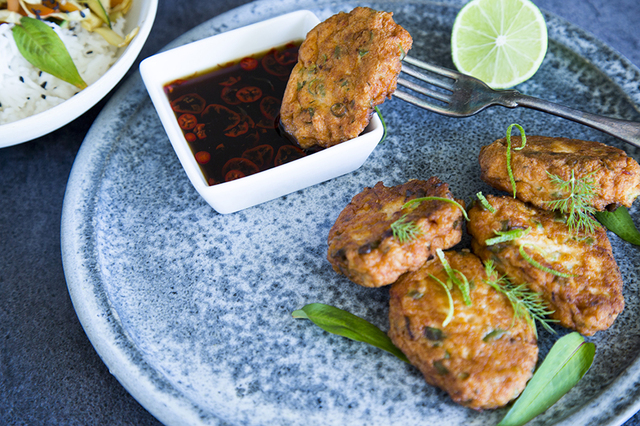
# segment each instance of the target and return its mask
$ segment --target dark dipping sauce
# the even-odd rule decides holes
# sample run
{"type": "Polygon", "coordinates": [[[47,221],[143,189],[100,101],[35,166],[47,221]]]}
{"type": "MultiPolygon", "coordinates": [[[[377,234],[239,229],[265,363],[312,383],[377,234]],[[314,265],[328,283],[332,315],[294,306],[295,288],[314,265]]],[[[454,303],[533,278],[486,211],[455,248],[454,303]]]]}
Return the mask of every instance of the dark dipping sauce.
{"type": "Polygon", "coordinates": [[[290,73],[297,61],[298,49],[301,42],[293,42],[286,45],[230,63],[188,79],[180,79],[167,84],[164,88],[183,133],[209,185],[214,185],[243,177],[289,162],[308,154],[280,133],[279,126],[279,113],[281,103],[290,73]]]}

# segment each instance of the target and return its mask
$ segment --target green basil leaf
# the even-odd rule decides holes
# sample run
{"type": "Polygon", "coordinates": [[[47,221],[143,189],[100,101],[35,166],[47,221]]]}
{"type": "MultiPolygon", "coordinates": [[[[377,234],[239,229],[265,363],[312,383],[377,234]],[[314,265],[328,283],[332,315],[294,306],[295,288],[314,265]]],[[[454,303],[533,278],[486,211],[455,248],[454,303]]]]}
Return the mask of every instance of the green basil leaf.
{"type": "Polygon", "coordinates": [[[622,206],[612,212],[604,211],[595,213],[596,219],[609,230],[613,232],[624,240],[635,245],[640,245],[640,233],[636,227],[626,207],[622,206]]]}
{"type": "Polygon", "coordinates": [[[332,306],[318,303],[306,304],[302,309],[292,312],[293,318],[301,318],[310,320],[325,331],[357,341],[367,343],[394,355],[403,361],[409,363],[405,355],[393,344],[388,336],[376,326],[363,319],[348,312],[332,306]]]}
{"type": "Polygon", "coordinates": [[[576,331],[561,338],[556,342],[543,362],[527,385],[524,391],[497,426],[518,426],[523,425],[550,407],[574,386],[575,386],[589,369],[593,361],[595,353],[595,344],[584,342],[584,338],[576,331]]]}
{"type": "Polygon", "coordinates": [[[57,34],[46,24],[40,20],[28,17],[22,17],[20,21],[20,25],[16,25],[12,28],[13,36],[19,51],[26,60],[39,69],[78,87],[83,90],[87,85],[80,76],[74,63],[64,44],[57,34]]]}

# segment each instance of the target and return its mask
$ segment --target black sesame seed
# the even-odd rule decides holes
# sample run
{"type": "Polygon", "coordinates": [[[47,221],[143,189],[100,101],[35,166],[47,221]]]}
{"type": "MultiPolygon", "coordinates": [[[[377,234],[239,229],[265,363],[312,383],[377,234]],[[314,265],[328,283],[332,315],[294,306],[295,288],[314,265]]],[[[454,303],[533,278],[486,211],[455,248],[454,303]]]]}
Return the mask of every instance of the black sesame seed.
{"type": "Polygon", "coordinates": [[[86,52],[88,55],[93,54],[93,52],[94,51],[90,50],[86,52]]]}
{"type": "Polygon", "coordinates": [[[23,83],[24,83],[24,79],[21,75],[19,78],[19,80],[23,83]]]}
{"type": "Polygon", "coordinates": [[[41,93],[41,98],[44,99],[46,99],[46,95],[42,94],[41,93]]]}
{"type": "Polygon", "coordinates": [[[45,89],[47,84],[47,81],[46,81],[42,83],[41,86],[44,90],[45,89]]]}

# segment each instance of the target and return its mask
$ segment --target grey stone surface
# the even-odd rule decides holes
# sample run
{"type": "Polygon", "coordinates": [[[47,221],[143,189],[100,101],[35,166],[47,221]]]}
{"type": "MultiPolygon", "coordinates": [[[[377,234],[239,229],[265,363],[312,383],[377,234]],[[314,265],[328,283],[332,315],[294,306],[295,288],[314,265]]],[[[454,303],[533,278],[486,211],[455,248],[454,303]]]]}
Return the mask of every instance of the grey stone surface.
{"type": "MultiPolygon", "coordinates": [[[[150,425],[159,423],[130,396],[111,374],[89,342],[74,312],[65,283],[60,252],[60,218],[67,179],[75,155],[91,124],[105,105],[105,100],[80,118],[52,134],[24,144],[0,150],[0,396],[0,424],[17,425],[59,424],[70,425],[150,425]]],[[[539,6],[587,30],[629,58],[636,66],[640,65],[640,35],[634,26],[640,17],[640,5],[635,1],[540,1],[539,6]]],[[[161,1],[157,21],[140,59],[151,55],[183,32],[244,2],[202,0],[185,2],[161,1]]],[[[144,242],[153,257],[170,245],[173,251],[164,255],[170,260],[199,253],[190,251],[193,245],[210,249],[210,255],[227,255],[231,266],[243,253],[239,248],[229,249],[229,241],[257,244],[264,235],[248,235],[240,222],[255,219],[250,215],[239,214],[226,225],[237,231],[231,239],[222,236],[210,241],[192,229],[192,245],[179,252],[168,241],[176,239],[162,227],[149,229],[144,242]]],[[[374,160],[377,168],[342,179],[336,200],[322,192],[332,187],[328,184],[314,191],[332,212],[347,201],[346,196],[371,174],[384,174],[391,180],[401,180],[411,174],[420,174],[424,165],[402,156],[394,161],[383,159],[380,152],[374,160]],[[398,161],[411,165],[401,176],[383,172],[398,161]]],[[[630,315],[627,322],[621,322],[617,331],[631,333],[622,359],[601,356],[596,371],[603,373],[592,378],[587,393],[612,379],[605,372],[623,367],[637,345],[637,324],[630,315]]],[[[246,273],[258,273],[271,283],[277,275],[276,265],[302,261],[322,276],[327,267],[317,263],[323,254],[311,251],[297,257],[276,251],[266,254],[274,263],[266,265],[245,265],[246,273]]],[[[198,208],[183,212],[176,205],[168,219],[179,230],[184,219],[200,223],[216,223],[217,217],[193,192],[184,178],[174,189],[198,208]]],[[[175,162],[164,167],[158,164],[160,154],[143,145],[139,150],[141,165],[167,172],[148,185],[156,190],[168,179],[176,179],[175,162]]],[[[169,277],[196,271],[175,271],[181,264],[168,262],[165,270],[149,269],[161,284],[158,293],[186,297],[182,289],[171,288],[169,277]]],[[[272,375],[236,388],[235,395],[224,396],[232,400],[249,394],[259,386],[284,386],[287,379],[285,372],[274,371],[272,375]]],[[[139,232],[136,228],[153,222],[155,209],[150,208],[108,230],[123,234],[139,232]]],[[[124,196],[108,184],[120,180],[119,175],[107,175],[107,184],[101,191],[105,198],[144,199],[152,205],[158,202],[137,191],[147,187],[134,183],[131,193],[124,196]]],[[[142,288],[137,295],[130,286],[111,290],[120,309],[133,311],[135,299],[154,292],[142,288]]],[[[128,264],[116,253],[130,248],[115,246],[99,247],[109,261],[109,274],[126,274],[128,264]]],[[[440,169],[428,171],[447,175],[455,182],[462,182],[461,171],[445,169],[452,160],[447,153],[436,146],[425,152],[442,161],[440,169]]],[[[428,136],[447,124],[437,119],[432,130],[405,129],[389,140],[390,147],[398,147],[402,138],[428,136]]],[[[299,197],[293,196],[273,203],[273,217],[261,218],[266,222],[277,219],[277,212],[306,206],[299,197]]],[[[202,312],[216,308],[212,301],[216,295],[207,293],[207,286],[195,286],[187,290],[202,301],[202,312]]],[[[203,333],[197,328],[190,329],[188,323],[197,313],[172,312],[173,304],[167,303],[165,314],[185,323],[182,332],[203,333]]],[[[552,59],[557,67],[568,66],[564,46],[552,46],[552,59]]],[[[110,223],[109,216],[120,217],[121,212],[107,203],[101,206],[99,223],[110,223]]],[[[588,97],[579,92],[565,96],[580,105],[598,105],[598,96],[588,97]]],[[[288,311],[291,303],[302,303],[305,295],[293,295],[276,288],[276,295],[295,299],[273,309],[288,311]]],[[[294,324],[294,332],[305,336],[304,342],[324,338],[311,329],[294,324]]],[[[232,284],[244,292],[250,303],[260,307],[263,300],[238,283],[222,283],[219,288],[232,284]]],[[[328,229],[329,223],[320,222],[309,240],[301,243],[304,247],[318,245],[317,236],[328,229]]],[[[228,334],[234,323],[214,338],[224,341],[262,337],[228,334]]],[[[230,354],[225,366],[236,366],[234,380],[247,379],[239,366],[243,363],[230,354]]],[[[289,229],[275,228],[283,235],[300,235],[304,227],[294,220],[289,229]]],[[[198,371],[164,371],[169,375],[188,375],[204,390],[208,385],[197,383],[198,371]]],[[[184,264],[207,267],[212,276],[221,265],[209,265],[200,258],[184,264]]],[[[623,272],[636,283],[630,290],[637,292],[637,271],[630,264],[623,272]]],[[[403,116],[388,108],[384,118],[397,125],[403,116]]],[[[151,322],[149,327],[132,327],[147,336],[160,335],[151,322]]],[[[622,102],[612,108],[637,119],[637,114],[622,102]]],[[[329,300],[342,301],[340,287],[332,288],[329,300]]],[[[477,132],[496,132],[500,130],[471,125],[477,132]]],[[[120,147],[114,154],[126,159],[131,153],[120,147]]],[[[533,82],[527,88],[534,92],[546,88],[533,82]]],[[[268,354],[273,350],[265,339],[260,347],[268,354]]],[[[640,425],[639,416],[633,416],[626,425],[640,425]]],[[[175,331],[170,336],[175,342],[186,338],[175,331]]],[[[368,352],[365,348],[349,346],[354,353],[368,352]]],[[[194,390],[192,398],[205,399],[205,394],[194,390]]],[[[330,363],[337,353],[327,353],[325,362],[330,363]]],[[[202,358],[208,354],[200,348],[194,348],[202,358]]],[[[299,398],[298,403],[313,404],[310,399],[299,398]]],[[[164,365],[177,365],[181,363],[170,359],[164,365]]],[[[140,119],[154,120],[153,115],[143,115],[140,119]]],[[[563,125],[555,123],[553,128],[561,131],[563,125]]],[[[615,413],[616,407],[600,407],[615,413]]],[[[405,10],[403,16],[409,21],[410,13],[405,10]]],[[[346,378],[360,383],[361,377],[346,378]]],[[[135,94],[121,99],[138,99],[135,94]]],[[[303,363],[294,368],[311,368],[303,363]]],[[[315,295],[312,285],[308,295],[315,295]]],[[[417,379],[409,374],[408,382],[417,379]]],[[[149,347],[150,354],[158,348],[149,347]]]]}

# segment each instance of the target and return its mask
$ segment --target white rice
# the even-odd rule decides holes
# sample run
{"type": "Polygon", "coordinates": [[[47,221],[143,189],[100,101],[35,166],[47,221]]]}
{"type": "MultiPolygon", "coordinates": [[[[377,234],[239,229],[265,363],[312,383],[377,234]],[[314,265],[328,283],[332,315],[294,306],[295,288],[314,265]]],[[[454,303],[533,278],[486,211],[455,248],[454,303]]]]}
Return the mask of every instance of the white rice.
{"type": "MultiPolygon", "coordinates": [[[[0,125],[19,120],[44,111],[63,102],[79,92],[78,88],[36,68],[23,58],[16,46],[11,30],[13,24],[0,24],[0,125]]],[[[54,24],[47,22],[60,37],[67,48],[83,80],[89,85],[103,75],[116,60],[117,48],[108,44],[99,34],[86,31],[79,23],[72,23],[68,29],[61,28],[54,24]]],[[[113,24],[113,30],[121,36],[125,21],[121,18],[113,24]]]]}

